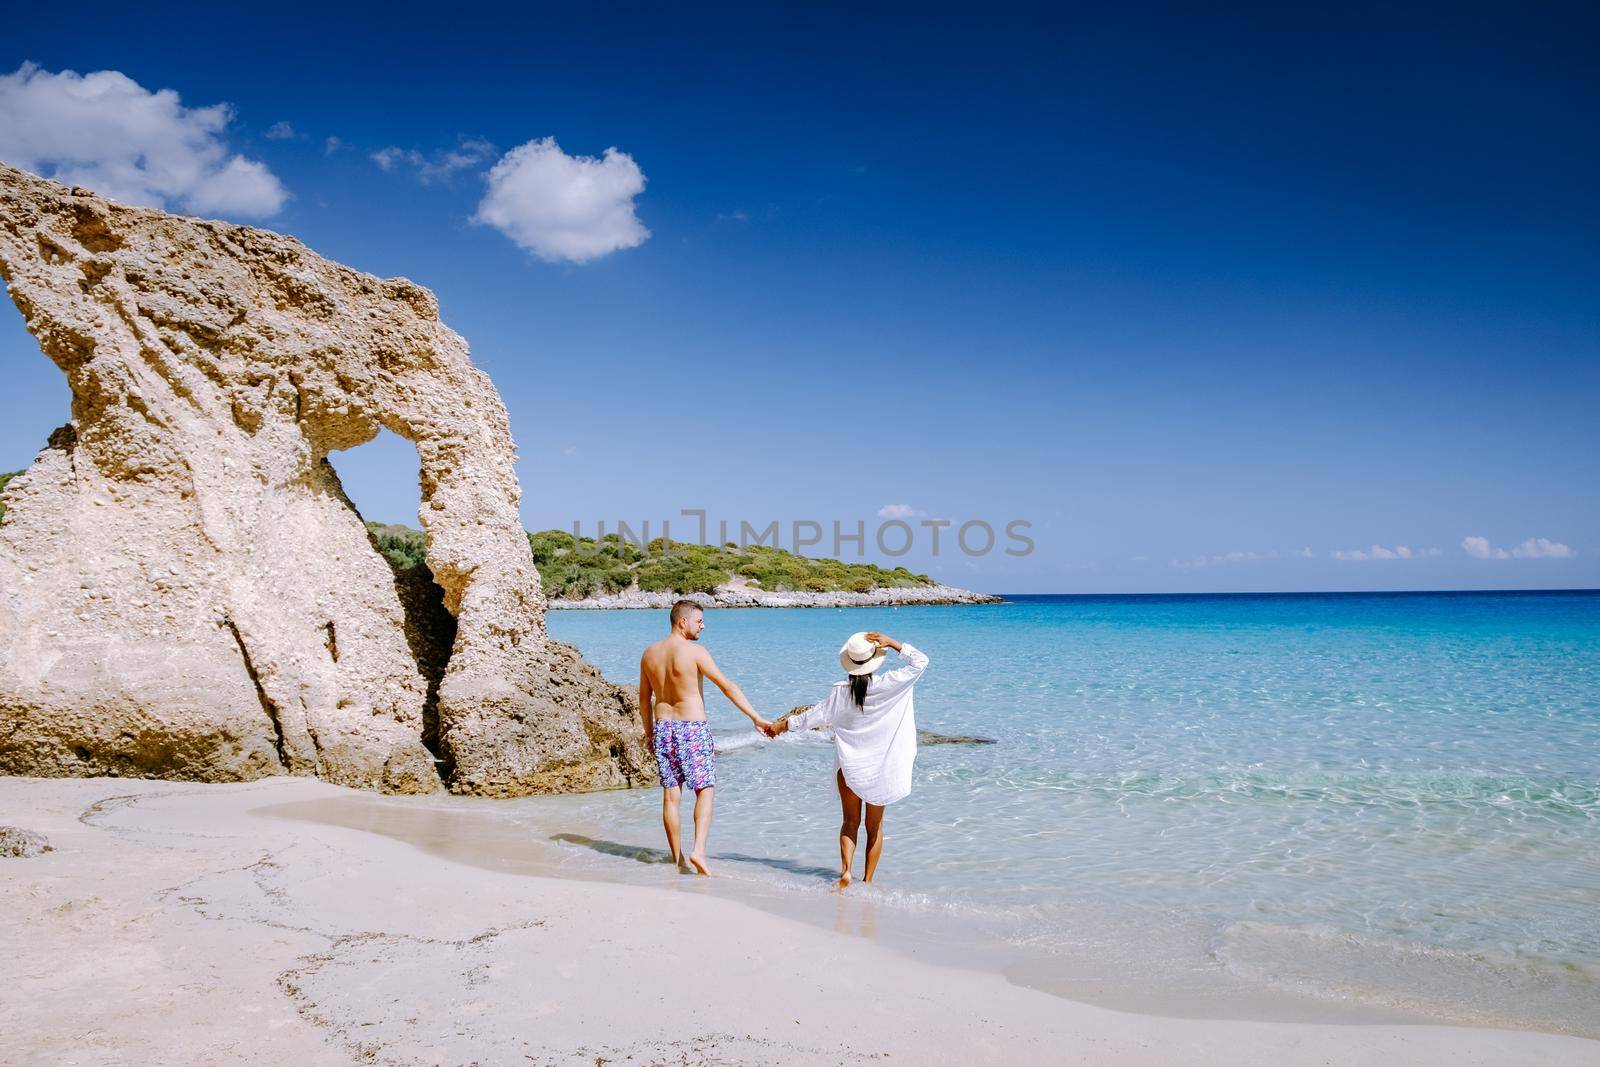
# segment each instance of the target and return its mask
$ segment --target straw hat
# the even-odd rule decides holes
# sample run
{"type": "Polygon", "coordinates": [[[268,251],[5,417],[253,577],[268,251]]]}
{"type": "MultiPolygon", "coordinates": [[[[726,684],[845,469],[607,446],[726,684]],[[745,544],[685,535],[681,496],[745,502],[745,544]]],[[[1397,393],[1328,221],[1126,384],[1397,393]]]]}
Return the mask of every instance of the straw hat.
{"type": "Polygon", "coordinates": [[[879,647],[867,639],[866,632],[858,632],[851,635],[839,652],[840,662],[847,674],[854,676],[872,673],[883,663],[887,655],[887,649],[879,647]]]}

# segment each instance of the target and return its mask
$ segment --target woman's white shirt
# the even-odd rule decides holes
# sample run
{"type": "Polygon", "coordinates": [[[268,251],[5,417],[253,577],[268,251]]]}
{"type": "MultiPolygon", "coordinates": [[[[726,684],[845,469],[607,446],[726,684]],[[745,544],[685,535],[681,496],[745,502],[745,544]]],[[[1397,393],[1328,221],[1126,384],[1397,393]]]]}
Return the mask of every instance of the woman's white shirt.
{"type": "Polygon", "coordinates": [[[887,805],[905,797],[911,790],[912,768],[916,753],[916,727],[914,715],[914,685],[929,663],[928,657],[909,643],[902,643],[899,653],[906,665],[871,676],[864,707],[857,708],[851,697],[848,680],[836,683],[819,703],[789,719],[790,733],[823,725],[832,726],[839,767],[849,787],[868,804],[887,805]]]}

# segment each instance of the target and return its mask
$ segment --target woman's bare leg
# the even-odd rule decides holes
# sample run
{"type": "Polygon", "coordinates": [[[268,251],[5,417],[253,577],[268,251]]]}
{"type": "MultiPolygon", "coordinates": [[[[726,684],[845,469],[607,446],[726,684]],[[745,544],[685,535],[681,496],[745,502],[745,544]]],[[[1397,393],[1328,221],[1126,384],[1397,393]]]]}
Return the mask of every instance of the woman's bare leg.
{"type": "Polygon", "coordinates": [[[706,863],[705,852],[708,835],[712,819],[714,796],[714,787],[709,786],[697,791],[693,811],[694,833],[694,848],[688,858],[690,864],[699,875],[709,875],[709,869],[706,863]]]}
{"type": "Polygon", "coordinates": [[[681,787],[669,787],[662,790],[662,819],[672,859],[675,864],[681,867],[684,861],[680,843],[680,817],[679,810],[681,794],[681,787]]]}
{"type": "Polygon", "coordinates": [[[842,817],[840,833],[841,876],[838,882],[838,887],[841,891],[851,883],[851,871],[861,819],[861,800],[845,782],[841,770],[835,774],[841,801],[842,817]]]}
{"type": "Polygon", "coordinates": [[[883,806],[867,804],[865,818],[867,838],[864,883],[872,883],[881,853],[883,840],[882,831],[882,822],[885,810],[883,806]]]}

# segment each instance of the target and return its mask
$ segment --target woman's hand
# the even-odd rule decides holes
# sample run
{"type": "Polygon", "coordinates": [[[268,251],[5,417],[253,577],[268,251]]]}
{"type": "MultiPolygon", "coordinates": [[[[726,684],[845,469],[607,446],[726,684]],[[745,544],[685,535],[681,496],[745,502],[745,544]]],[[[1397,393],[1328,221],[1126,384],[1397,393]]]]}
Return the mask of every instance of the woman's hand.
{"type": "Polygon", "coordinates": [[[875,631],[869,631],[864,636],[876,646],[891,648],[898,652],[901,647],[901,643],[895,639],[881,632],[875,631]]]}

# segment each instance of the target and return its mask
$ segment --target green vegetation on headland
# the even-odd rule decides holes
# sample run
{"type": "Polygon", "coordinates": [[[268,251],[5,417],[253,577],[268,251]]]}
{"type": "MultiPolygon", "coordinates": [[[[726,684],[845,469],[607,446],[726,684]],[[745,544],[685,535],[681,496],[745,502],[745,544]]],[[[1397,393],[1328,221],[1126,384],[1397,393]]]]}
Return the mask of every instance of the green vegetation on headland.
{"type": "MultiPolygon", "coordinates": [[[[863,592],[878,588],[913,588],[934,585],[933,579],[901,567],[891,570],[868,564],[806,557],[768,546],[739,547],[732,542],[719,546],[673,542],[669,547],[660,537],[643,547],[614,533],[598,539],[553,530],[529,534],[530,546],[547,597],[575,599],[623,592],[635,584],[644,592],[709,593],[737,578],[765,592],[863,592]]],[[[368,523],[381,551],[397,564],[408,567],[424,561],[423,534],[404,526],[368,523]]]]}
{"type": "MultiPolygon", "coordinates": [[[[862,592],[883,588],[918,588],[936,584],[927,576],[899,567],[890,570],[870,564],[807,557],[762,544],[741,548],[732,542],[719,546],[673,542],[669,547],[660,537],[643,547],[614,533],[596,540],[553,529],[527,535],[546,595],[561,600],[620,593],[635,585],[643,592],[709,593],[737,579],[762,592],[862,592]]],[[[404,570],[425,564],[424,534],[404,525],[367,523],[381,553],[404,570]]],[[[11,479],[22,472],[0,473],[0,494],[11,479]]],[[[4,516],[4,498],[0,495],[0,522],[4,516]]]]}

